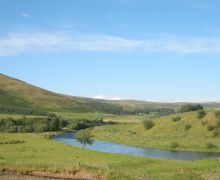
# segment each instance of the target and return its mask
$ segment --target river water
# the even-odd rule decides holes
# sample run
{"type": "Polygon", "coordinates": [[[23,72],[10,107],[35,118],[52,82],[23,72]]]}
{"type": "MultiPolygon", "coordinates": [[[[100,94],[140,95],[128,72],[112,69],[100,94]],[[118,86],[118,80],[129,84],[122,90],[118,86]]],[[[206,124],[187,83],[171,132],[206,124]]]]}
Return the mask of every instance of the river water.
{"type": "MultiPolygon", "coordinates": [[[[173,150],[165,150],[149,148],[145,148],[141,147],[133,146],[119,144],[103,141],[98,140],[94,140],[92,144],[86,144],[84,148],[98,151],[111,153],[124,154],[140,156],[155,158],[160,158],[178,160],[197,160],[207,158],[213,158],[220,157],[220,153],[202,152],[179,151],[173,150]]],[[[77,147],[81,147],[82,148],[83,146],[79,141],[74,138],[74,134],[70,133],[63,133],[52,137],[52,140],[58,141],[63,143],[77,147]]]]}

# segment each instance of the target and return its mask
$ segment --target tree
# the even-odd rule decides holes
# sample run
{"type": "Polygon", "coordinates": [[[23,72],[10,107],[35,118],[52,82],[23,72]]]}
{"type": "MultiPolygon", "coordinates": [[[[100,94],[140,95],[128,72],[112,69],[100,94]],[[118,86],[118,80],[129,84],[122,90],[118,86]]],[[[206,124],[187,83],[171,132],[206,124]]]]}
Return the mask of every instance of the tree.
{"type": "Polygon", "coordinates": [[[55,131],[59,129],[59,118],[55,117],[54,117],[50,119],[49,123],[49,127],[51,131],[55,131]]]}
{"type": "Polygon", "coordinates": [[[75,135],[76,140],[78,140],[83,146],[84,148],[86,145],[87,144],[92,144],[93,142],[93,140],[91,138],[94,136],[90,133],[92,132],[88,130],[84,130],[77,132],[75,135]]]}
{"type": "Polygon", "coordinates": [[[194,111],[203,110],[203,106],[199,104],[194,105],[192,104],[185,104],[187,105],[183,105],[180,109],[180,111],[181,113],[186,112],[194,111]]]}
{"type": "Polygon", "coordinates": [[[206,112],[203,110],[199,110],[197,114],[198,119],[201,119],[206,116],[206,112]]]}

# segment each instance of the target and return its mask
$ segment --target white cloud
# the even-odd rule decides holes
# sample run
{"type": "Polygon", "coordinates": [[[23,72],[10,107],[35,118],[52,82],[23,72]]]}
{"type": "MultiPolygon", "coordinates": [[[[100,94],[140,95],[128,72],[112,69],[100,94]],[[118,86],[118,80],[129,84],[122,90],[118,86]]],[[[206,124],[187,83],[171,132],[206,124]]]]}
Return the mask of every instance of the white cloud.
{"type": "Polygon", "coordinates": [[[31,19],[32,17],[27,13],[21,13],[21,15],[24,19],[25,18],[31,19]]]}
{"type": "Polygon", "coordinates": [[[121,98],[119,97],[108,97],[104,95],[99,95],[91,97],[95,99],[100,99],[113,100],[121,100],[121,98]]]}
{"type": "Polygon", "coordinates": [[[159,53],[163,52],[168,53],[220,53],[220,38],[216,37],[191,37],[169,36],[152,36],[145,39],[136,40],[122,37],[118,36],[114,36],[102,34],[84,34],[68,32],[30,32],[28,33],[11,33],[4,36],[0,37],[0,56],[11,56],[16,55],[22,53],[37,52],[56,52],[77,51],[116,52],[129,52],[133,51],[140,52],[152,52],[159,53]]]}
{"type": "Polygon", "coordinates": [[[91,98],[98,99],[107,99],[107,97],[103,95],[96,95],[98,96],[94,96],[91,98]]]}
{"type": "Polygon", "coordinates": [[[121,100],[121,98],[119,97],[113,97],[112,100],[121,100]]]}

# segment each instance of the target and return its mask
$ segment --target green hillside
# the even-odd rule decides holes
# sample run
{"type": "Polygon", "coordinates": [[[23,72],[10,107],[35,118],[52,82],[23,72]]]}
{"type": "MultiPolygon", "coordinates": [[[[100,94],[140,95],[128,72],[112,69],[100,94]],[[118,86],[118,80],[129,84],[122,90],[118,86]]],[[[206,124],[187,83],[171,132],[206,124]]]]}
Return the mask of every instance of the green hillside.
{"type": "Polygon", "coordinates": [[[73,111],[84,110],[88,110],[88,107],[86,105],[85,101],[80,98],[66,96],[48,91],[37,87],[16,79],[0,74],[0,105],[11,106],[27,107],[54,110],[69,110],[73,111]]]}
{"type": "MultiPolygon", "coordinates": [[[[95,136],[95,138],[114,142],[132,145],[147,147],[171,149],[173,148],[178,149],[192,150],[215,151],[220,151],[220,128],[219,121],[215,114],[217,111],[213,110],[209,110],[206,115],[206,116],[199,120],[198,116],[197,112],[193,112],[183,113],[162,117],[154,120],[154,126],[150,129],[146,130],[143,124],[141,119],[134,116],[132,121],[130,116],[130,121],[125,121],[125,123],[121,123],[125,118],[122,118],[117,117],[115,121],[120,122],[120,124],[109,125],[97,127],[92,131],[95,136]],[[180,117],[178,121],[174,121],[176,117],[180,117]],[[212,144],[214,147],[207,147],[212,144]]],[[[111,120],[115,119],[112,116],[111,120]]]]}
{"type": "MultiPolygon", "coordinates": [[[[81,112],[101,112],[113,114],[134,113],[144,112],[145,113],[153,109],[153,111],[157,110],[161,108],[165,108],[177,109],[185,103],[159,103],[142,101],[132,100],[123,100],[115,101],[105,100],[101,100],[89,98],[77,97],[60,94],[52,92],[46,90],[29,84],[23,81],[1,74],[0,75],[0,107],[6,107],[10,106],[11,107],[26,108],[37,109],[46,111],[50,111],[81,112]]],[[[220,103],[211,103],[207,104],[204,104],[205,107],[218,108],[220,107],[220,103]]]]}

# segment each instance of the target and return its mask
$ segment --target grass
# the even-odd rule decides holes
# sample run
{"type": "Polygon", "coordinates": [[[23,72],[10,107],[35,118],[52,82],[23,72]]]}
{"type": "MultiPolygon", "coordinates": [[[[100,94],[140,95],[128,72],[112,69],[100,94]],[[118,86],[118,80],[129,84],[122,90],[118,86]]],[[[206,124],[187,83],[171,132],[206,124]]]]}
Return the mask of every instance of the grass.
{"type": "Polygon", "coordinates": [[[0,114],[0,119],[9,118],[17,119],[21,119],[25,116],[27,118],[31,118],[29,119],[34,118],[42,118],[46,116],[29,115],[24,115],[10,114],[0,114]]]}
{"type": "Polygon", "coordinates": [[[118,123],[137,123],[141,122],[147,118],[145,117],[149,117],[146,115],[142,116],[134,115],[120,115],[116,116],[112,116],[106,117],[104,119],[105,122],[110,122],[110,121],[118,123]]]}
{"type": "MultiPolygon", "coordinates": [[[[133,123],[121,124],[116,124],[97,127],[91,131],[96,139],[104,140],[119,143],[147,147],[159,148],[166,149],[170,149],[172,143],[176,142],[179,146],[175,149],[189,150],[204,151],[215,151],[220,152],[220,137],[214,137],[212,131],[208,131],[207,128],[210,125],[215,125],[216,122],[215,111],[208,111],[206,116],[201,119],[198,119],[197,112],[181,113],[183,114],[172,115],[164,117],[154,120],[154,127],[148,130],[145,129],[142,123],[137,121],[134,116],[135,121],[129,121],[133,123]],[[216,148],[210,149],[206,146],[209,142],[216,146],[216,148]],[[182,118],[178,121],[173,123],[173,119],[177,116],[182,118]],[[186,130],[185,127],[190,123],[191,128],[186,130]]],[[[123,121],[124,117],[122,117],[121,121],[123,121]]],[[[117,118],[120,119],[120,117],[117,118]]]]}
{"type": "Polygon", "coordinates": [[[106,153],[83,149],[74,147],[50,140],[47,137],[52,134],[45,133],[41,134],[9,134],[5,133],[0,135],[0,141],[25,141],[25,143],[19,144],[0,144],[0,170],[11,169],[18,171],[25,172],[37,171],[58,173],[65,172],[74,172],[77,170],[99,175],[111,180],[124,179],[145,179],[150,178],[167,180],[174,179],[187,179],[191,177],[194,179],[201,179],[201,177],[217,177],[220,172],[220,162],[218,161],[207,160],[193,161],[177,161],[171,160],[153,159],[141,157],[106,153]],[[79,168],[79,160],[83,164],[79,168]],[[96,164],[103,165],[97,168],[96,164]],[[214,169],[215,173],[212,173],[214,169]]]}
{"type": "Polygon", "coordinates": [[[82,119],[98,119],[103,117],[110,116],[109,114],[101,113],[88,113],[90,112],[84,113],[79,113],[63,112],[54,112],[55,114],[64,118],[65,119],[75,120],[82,119]]]}

